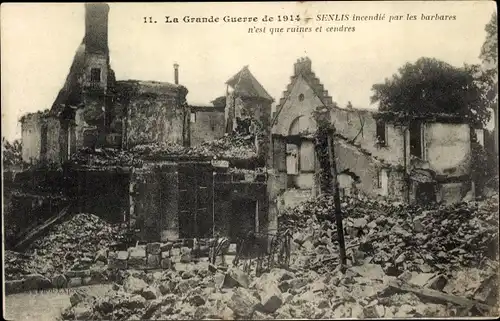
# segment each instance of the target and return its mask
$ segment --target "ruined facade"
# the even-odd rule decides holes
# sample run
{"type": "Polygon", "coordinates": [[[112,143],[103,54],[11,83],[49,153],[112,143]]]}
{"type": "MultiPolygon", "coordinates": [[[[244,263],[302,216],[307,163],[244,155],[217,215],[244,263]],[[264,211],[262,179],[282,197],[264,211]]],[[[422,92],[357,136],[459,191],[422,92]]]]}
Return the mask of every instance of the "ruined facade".
{"type": "Polygon", "coordinates": [[[265,163],[268,159],[269,140],[268,142],[272,104],[274,100],[252,74],[246,65],[239,72],[226,82],[227,86],[226,104],[225,111],[225,129],[226,133],[231,133],[235,131],[244,134],[255,134],[257,137],[256,143],[259,156],[265,163]]]}
{"type": "Polygon", "coordinates": [[[68,75],[49,112],[43,117],[38,117],[37,113],[25,115],[22,120],[23,153],[25,162],[49,161],[62,163],[68,159],[73,152],[84,147],[104,147],[125,148],[138,144],[155,142],[164,143],[189,144],[189,111],[186,104],[187,89],[181,85],[154,81],[116,81],[110,62],[108,43],[108,21],[109,5],[100,3],[85,4],[85,35],[76,53],[68,75]],[[45,126],[49,135],[45,134],[45,126]]]}
{"type": "Polygon", "coordinates": [[[190,143],[192,147],[200,144],[203,142],[218,139],[224,136],[225,132],[225,107],[205,106],[195,106],[189,105],[190,113],[190,118],[189,122],[190,134],[190,143]]]}
{"type": "Polygon", "coordinates": [[[433,119],[416,119],[408,126],[385,120],[382,113],[357,109],[343,109],[336,106],[311,69],[311,61],[307,57],[296,62],[293,75],[273,119],[273,164],[279,173],[281,188],[318,189],[314,175],[319,168],[316,158],[311,134],[317,128],[311,113],[318,107],[330,107],[331,120],[336,129],[334,144],[341,193],[356,193],[402,201],[434,201],[453,202],[460,201],[471,188],[470,176],[471,168],[471,128],[466,123],[455,117],[444,116],[433,119]],[[354,173],[357,179],[345,174],[346,171],[354,173]]]}

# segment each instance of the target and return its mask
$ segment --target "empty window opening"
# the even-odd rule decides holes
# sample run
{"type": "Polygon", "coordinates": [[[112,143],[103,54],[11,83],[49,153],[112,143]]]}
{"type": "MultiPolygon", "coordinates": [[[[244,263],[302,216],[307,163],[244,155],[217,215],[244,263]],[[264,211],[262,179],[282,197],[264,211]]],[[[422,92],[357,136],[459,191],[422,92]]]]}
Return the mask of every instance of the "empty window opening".
{"type": "Polygon", "coordinates": [[[91,82],[100,82],[101,80],[101,69],[99,68],[92,68],[91,71],[91,82]]]}
{"type": "Polygon", "coordinates": [[[377,180],[377,188],[380,189],[380,194],[384,196],[387,196],[388,194],[388,187],[389,183],[388,179],[389,179],[387,170],[386,169],[382,169],[378,171],[377,180]]]}
{"type": "Polygon", "coordinates": [[[299,149],[297,145],[293,144],[287,144],[286,147],[286,154],[287,174],[292,175],[296,175],[298,174],[299,166],[299,149]]]}
{"type": "Polygon", "coordinates": [[[423,158],[423,149],[422,130],[422,126],[420,122],[413,122],[410,126],[410,153],[411,155],[419,158],[423,158]]]}
{"type": "Polygon", "coordinates": [[[303,101],[304,99],[304,94],[301,93],[298,97],[299,99],[299,101],[303,101]]]}
{"type": "Polygon", "coordinates": [[[196,121],[196,113],[192,112],[190,115],[190,121],[191,123],[195,123],[196,121]]]}
{"type": "Polygon", "coordinates": [[[376,137],[378,144],[382,146],[386,146],[386,134],[387,136],[386,126],[385,122],[379,121],[378,121],[376,125],[376,137]]]}

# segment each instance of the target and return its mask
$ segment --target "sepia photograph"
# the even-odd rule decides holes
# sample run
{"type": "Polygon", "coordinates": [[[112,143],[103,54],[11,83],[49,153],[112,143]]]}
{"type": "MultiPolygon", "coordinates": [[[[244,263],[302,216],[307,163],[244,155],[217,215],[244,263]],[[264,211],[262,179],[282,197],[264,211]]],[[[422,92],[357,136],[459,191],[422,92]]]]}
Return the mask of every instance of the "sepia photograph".
{"type": "Polygon", "coordinates": [[[486,1],[331,1],[108,3],[1,3],[2,238],[3,319],[10,320],[271,320],[306,319],[495,318],[500,317],[499,286],[498,28],[496,2],[486,1]]]}

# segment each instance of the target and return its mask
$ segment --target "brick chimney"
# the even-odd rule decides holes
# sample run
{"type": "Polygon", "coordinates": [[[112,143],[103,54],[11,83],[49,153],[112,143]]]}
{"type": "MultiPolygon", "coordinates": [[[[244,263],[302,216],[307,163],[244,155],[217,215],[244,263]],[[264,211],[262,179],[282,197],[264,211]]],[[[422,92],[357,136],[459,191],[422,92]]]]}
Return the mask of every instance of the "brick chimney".
{"type": "Polygon", "coordinates": [[[312,71],[312,66],[311,60],[307,57],[302,57],[304,58],[299,58],[295,64],[294,65],[294,75],[298,75],[302,73],[305,74],[311,73],[312,71]]]}
{"type": "Polygon", "coordinates": [[[179,66],[176,62],[174,65],[174,82],[177,86],[179,83],[179,74],[178,70],[179,66]]]}
{"type": "Polygon", "coordinates": [[[103,53],[107,54],[109,52],[108,45],[108,20],[109,6],[104,3],[85,3],[85,40],[86,52],[93,53],[103,53]]]}

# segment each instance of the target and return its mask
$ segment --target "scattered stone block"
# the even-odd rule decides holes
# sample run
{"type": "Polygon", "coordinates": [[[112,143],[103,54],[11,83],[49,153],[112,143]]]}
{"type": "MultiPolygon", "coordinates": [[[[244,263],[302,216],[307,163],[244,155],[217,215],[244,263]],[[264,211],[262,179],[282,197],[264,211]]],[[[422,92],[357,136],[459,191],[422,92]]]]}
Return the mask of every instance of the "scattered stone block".
{"type": "Polygon", "coordinates": [[[87,277],[83,277],[82,280],[82,285],[86,285],[99,284],[93,281],[92,277],[88,276],[87,277]]]}
{"type": "Polygon", "coordinates": [[[71,306],[75,306],[81,302],[83,302],[85,298],[82,294],[78,292],[74,292],[70,297],[70,300],[71,306]]]}
{"type": "Polygon", "coordinates": [[[72,277],[74,278],[69,278],[68,285],[68,287],[77,287],[82,286],[82,278],[80,277],[72,277]]]}
{"type": "Polygon", "coordinates": [[[161,268],[164,269],[171,269],[172,265],[172,263],[170,259],[171,258],[162,258],[161,261],[161,268]]]}
{"type": "Polygon", "coordinates": [[[280,308],[283,303],[283,299],[281,291],[275,283],[266,283],[262,288],[260,292],[261,300],[262,307],[264,311],[269,313],[273,313],[280,308]]]}
{"type": "Polygon", "coordinates": [[[101,261],[99,262],[107,263],[107,250],[103,249],[100,249],[96,254],[94,261],[97,262],[101,261]]]}
{"type": "Polygon", "coordinates": [[[144,280],[131,276],[125,280],[124,284],[124,288],[127,292],[135,294],[140,294],[144,288],[145,289],[148,285],[144,280]]]}
{"type": "Polygon", "coordinates": [[[57,274],[59,275],[55,275],[52,279],[52,284],[54,288],[58,288],[58,289],[66,287],[68,282],[67,278],[62,274],[57,274]]]}
{"type": "Polygon", "coordinates": [[[134,310],[135,309],[141,309],[145,308],[146,303],[146,299],[140,295],[136,295],[125,301],[122,304],[122,306],[128,309],[134,310]]]}
{"type": "Polygon", "coordinates": [[[193,305],[197,307],[204,305],[206,301],[204,300],[206,299],[199,295],[193,295],[189,300],[189,302],[193,305]]]}
{"type": "Polygon", "coordinates": [[[173,264],[174,270],[181,273],[185,271],[189,270],[189,264],[177,262],[173,264]]]}
{"type": "Polygon", "coordinates": [[[433,273],[413,273],[411,278],[408,281],[408,283],[423,287],[424,286],[434,277],[437,276],[433,273]]]}
{"type": "Polygon", "coordinates": [[[79,277],[81,278],[90,277],[90,270],[79,270],[75,271],[67,271],[65,274],[66,278],[79,277]]]}
{"type": "Polygon", "coordinates": [[[191,254],[191,248],[185,247],[181,247],[180,250],[180,254],[182,255],[187,254],[191,254]]]}
{"type": "Polygon", "coordinates": [[[183,263],[191,263],[192,261],[192,259],[191,254],[182,254],[180,258],[180,262],[183,263]]]}
{"type": "Polygon", "coordinates": [[[153,300],[157,298],[157,296],[156,289],[152,287],[147,287],[143,289],[141,293],[142,297],[143,297],[147,300],[153,300]]]}
{"type": "Polygon", "coordinates": [[[113,259],[114,260],[118,261],[119,262],[114,262],[115,265],[121,266],[121,268],[127,268],[127,261],[129,257],[129,252],[127,251],[118,251],[113,259]]]}
{"type": "Polygon", "coordinates": [[[166,251],[161,252],[161,258],[170,258],[170,250],[166,251]]]}
{"type": "Polygon", "coordinates": [[[434,290],[441,291],[443,290],[446,285],[448,281],[446,277],[444,275],[440,274],[435,276],[427,282],[426,287],[434,290]]]}
{"type": "Polygon", "coordinates": [[[131,249],[128,260],[128,267],[131,268],[143,269],[146,268],[147,264],[146,259],[146,253],[145,249],[137,247],[131,249]]]}
{"type": "Polygon", "coordinates": [[[74,308],[74,318],[77,320],[85,320],[89,319],[92,315],[92,307],[91,307],[87,305],[82,305],[84,306],[78,306],[74,308]]]}
{"type": "Polygon", "coordinates": [[[181,252],[180,248],[177,248],[173,247],[170,251],[170,257],[174,257],[176,256],[180,257],[181,253],[181,252]]]}
{"type": "Polygon", "coordinates": [[[365,317],[365,318],[374,319],[383,318],[385,315],[385,307],[382,305],[374,305],[365,307],[364,306],[363,313],[365,317]]]}
{"type": "Polygon", "coordinates": [[[147,267],[151,269],[155,269],[160,268],[161,257],[160,254],[148,254],[147,259],[147,267]]]}
{"type": "Polygon", "coordinates": [[[108,268],[113,269],[127,269],[128,267],[128,261],[126,260],[119,260],[116,258],[114,258],[110,257],[108,261],[108,268]]]}
{"type": "Polygon", "coordinates": [[[239,287],[248,288],[249,286],[249,279],[247,274],[241,270],[237,268],[232,268],[228,270],[225,276],[222,286],[226,288],[239,287]]]}
{"type": "Polygon", "coordinates": [[[480,302],[493,306],[498,302],[498,275],[492,275],[483,281],[479,287],[476,290],[474,294],[474,299],[480,302]]]}
{"type": "Polygon", "coordinates": [[[153,243],[148,243],[146,246],[146,253],[149,254],[157,255],[161,253],[161,243],[155,242],[153,243]]]}
{"type": "Polygon", "coordinates": [[[6,294],[10,294],[22,292],[23,290],[24,284],[24,280],[7,280],[9,281],[5,281],[5,290],[6,294]]]}
{"type": "Polygon", "coordinates": [[[173,243],[171,242],[165,242],[167,243],[162,243],[160,247],[161,252],[168,252],[172,249],[173,245],[173,243]]]}
{"type": "Polygon", "coordinates": [[[228,248],[226,253],[229,255],[236,255],[237,253],[237,244],[235,243],[231,243],[228,248]]]}
{"type": "Polygon", "coordinates": [[[181,245],[182,247],[193,248],[194,246],[194,239],[184,239],[181,244],[183,245],[181,245]]]}
{"type": "Polygon", "coordinates": [[[248,290],[240,287],[235,290],[231,298],[227,305],[234,313],[238,317],[244,319],[251,320],[254,312],[260,303],[254,295],[248,290]]]}

